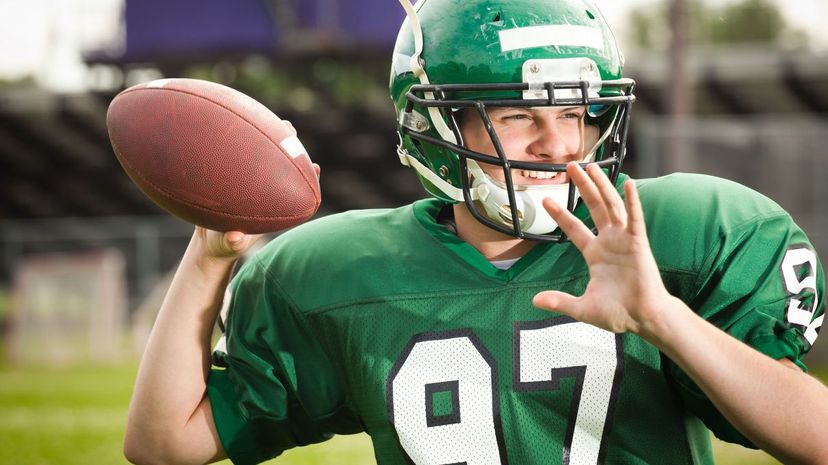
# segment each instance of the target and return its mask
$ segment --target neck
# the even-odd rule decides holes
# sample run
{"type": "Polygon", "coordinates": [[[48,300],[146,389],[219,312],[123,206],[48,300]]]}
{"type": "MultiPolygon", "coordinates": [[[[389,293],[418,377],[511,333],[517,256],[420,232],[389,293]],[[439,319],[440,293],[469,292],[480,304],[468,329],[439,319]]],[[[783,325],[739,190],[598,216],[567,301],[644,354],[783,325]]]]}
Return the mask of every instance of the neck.
{"type": "Polygon", "coordinates": [[[538,243],[534,241],[521,239],[498,232],[480,223],[468,210],[465,204],[459,203],[453,206],[458,236],[476,249],[488,260],[504,260],[522,257],[538,243]]]}

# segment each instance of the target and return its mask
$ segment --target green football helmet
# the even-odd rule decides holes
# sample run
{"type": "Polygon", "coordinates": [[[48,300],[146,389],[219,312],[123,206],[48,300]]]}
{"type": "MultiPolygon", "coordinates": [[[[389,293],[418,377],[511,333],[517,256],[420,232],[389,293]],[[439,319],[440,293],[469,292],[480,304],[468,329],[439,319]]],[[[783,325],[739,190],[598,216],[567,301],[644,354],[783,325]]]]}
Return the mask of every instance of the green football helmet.
{"type": "Polygon", "coordinates": [[[448,202],[465,202],[470,212],[482,223],[498,231],[521,238],[546,241],[562,241],[566,239],[540,203],[547,196],[573,212],[580,196],[573,183],[520,186],[512,181],[512,169],[557,173],[565,171],[565,165],[509,161],[487,115],[487,108],[502,107],[585,106],[585,124],[598,126],[600,136],[593,148],[587,148],[582,164],[595,162],[604,168],[614,183],[623,161],[633,95],[634,80],[622,78],[623,59],[612,33],[595,3],[590,0],[421,0],[412,6],[408,0],[399,0],[408,13],[396,40],[390,75],[390,93],[396,107],[400,162],[414,169],[427,192],[448,202]],[[458,121],[462,110],[470,108],[481,117],[498,156],[469,150],[463,140],[458,121]],[[494,180],[480,168],[481,162],[502,168],[504,180],[494,180]]]}

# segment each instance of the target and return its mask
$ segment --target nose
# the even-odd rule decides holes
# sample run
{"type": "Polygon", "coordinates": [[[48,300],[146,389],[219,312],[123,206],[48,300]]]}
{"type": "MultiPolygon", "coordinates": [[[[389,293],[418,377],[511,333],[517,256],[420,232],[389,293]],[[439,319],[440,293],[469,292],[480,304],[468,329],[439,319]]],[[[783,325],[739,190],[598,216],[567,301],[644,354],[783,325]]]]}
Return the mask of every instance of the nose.
{"type": "Polygon", "coordinates": [[[530,155],[556,163],[564,163],[572,159],[572,155],[576,153],[580,147],[580,140],[574,140],[570,131],[566,131],[560,127],[556,119],[551,117],[541,117],[536,120],[536,129],[531,142],[527,148],[530,155]]]}

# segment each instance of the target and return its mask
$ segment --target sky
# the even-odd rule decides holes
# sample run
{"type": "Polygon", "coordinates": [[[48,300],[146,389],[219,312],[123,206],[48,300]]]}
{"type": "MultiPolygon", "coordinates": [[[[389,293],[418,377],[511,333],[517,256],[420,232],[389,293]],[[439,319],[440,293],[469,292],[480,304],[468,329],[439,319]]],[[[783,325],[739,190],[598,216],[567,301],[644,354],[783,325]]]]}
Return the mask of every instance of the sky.
{"type": "MultiPolygon", "coordinates": [[[[86,70],[81,60],[82,50],[123,45],[122,31],[119,26],[120,14],[124,0],[0,0],[0,79],[17,79],[29,75],[34,76],[41,85],[52,90],[68,92],[83,90],[86,80],[86,70]]],[[[772,0],[782,8],[788,21],[809,33],[811,37],[811,43],[819,50],[828,52],[828,28],[824,27],[820,19],[828,17],[828,0],[772,0]]],[[[634,8],[658,5],[665,0],[596,0],[608,21],[623,44],[627,12],[634,8]]],[[[709,5],[718,5],[729,3],[736,0],[703,0],[709,5]]]]}

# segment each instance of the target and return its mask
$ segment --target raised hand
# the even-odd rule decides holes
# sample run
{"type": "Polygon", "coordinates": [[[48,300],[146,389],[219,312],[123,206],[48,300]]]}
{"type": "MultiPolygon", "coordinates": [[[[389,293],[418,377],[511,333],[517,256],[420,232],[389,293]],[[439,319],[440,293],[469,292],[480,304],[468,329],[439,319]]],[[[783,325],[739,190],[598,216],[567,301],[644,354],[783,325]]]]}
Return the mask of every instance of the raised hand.
{"type": "Polygon", "coordinates": [[[554,290],[541,292],[534,297],[533,304],[539,308],[568,315],[576,319],[613,332],[645,332],[659,321],[664,304],[674,299],[665,289],[649,245],[641,206],[634,180],[628,180],[624,185],[625,201],[620,195],[601,169],[596,164],[588,165],[585,172],[576,162],[567,165],[567,175],[577,186],[599,233],[597,236],[570,212],[548,199],[544,200],[544,206],[577,248],[581,251],[589,268],[590,280],[584,294],[578,297],[554,290]]]}

